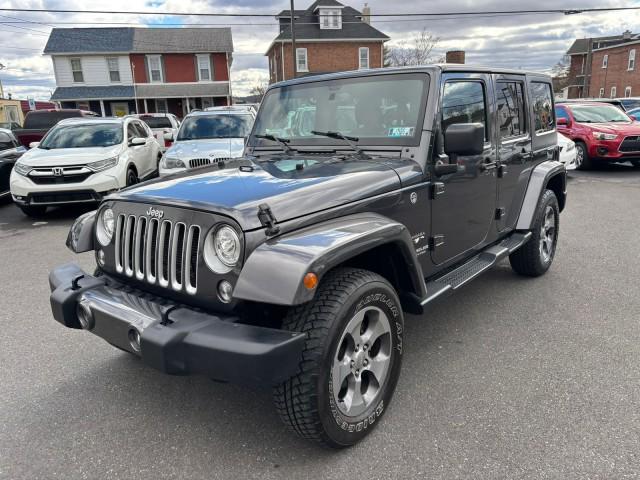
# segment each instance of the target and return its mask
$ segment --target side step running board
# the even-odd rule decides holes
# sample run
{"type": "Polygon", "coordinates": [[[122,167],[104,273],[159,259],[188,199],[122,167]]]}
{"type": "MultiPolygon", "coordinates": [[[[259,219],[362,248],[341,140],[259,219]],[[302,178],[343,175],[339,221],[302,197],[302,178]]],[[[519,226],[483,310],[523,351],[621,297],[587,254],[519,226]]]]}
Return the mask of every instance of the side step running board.
{"type": "Polygon", "coordinates": [[[483,251],[447,273],[426,283],[427,297],[421,301],[421,306],[425,305],[446,293],[453,292],[496,264],[526,243],[532,236],[531,232],[518,233],[513,234],[506,238],[501,242],[483,251]]]}

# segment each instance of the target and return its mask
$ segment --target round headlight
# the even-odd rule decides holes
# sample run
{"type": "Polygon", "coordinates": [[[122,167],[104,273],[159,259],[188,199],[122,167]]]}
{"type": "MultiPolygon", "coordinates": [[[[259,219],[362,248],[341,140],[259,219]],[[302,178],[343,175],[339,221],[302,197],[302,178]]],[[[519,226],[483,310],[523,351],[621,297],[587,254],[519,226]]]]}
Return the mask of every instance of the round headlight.
{"type": "Polygon", "coordinates": [[[113,210],[109,208],[105,208],[101,213],[99,217],[97,226],[96,231],[98,241],[104,246],[109,245],[113,236],[114,231],[115,227],[115,220],[113,210]]]}
{"type": "Polygon", "coordinates": [[[229,272],[232,268],[236,266],[240,258],[241,248],[240,240],[234,228],[228,225],[222,225],[209,233],[205,241],[203,254],[205,262],[212,271],[221,274],[229,272]]]}
{"type": "Polygon", "coordinates": [[[217,230],[214,240],[214,246],[216,254],[225,265],[232,267],[236,265],[240,256],[240,241],[238,235],[232,227],[225,225],[217,230]]]}

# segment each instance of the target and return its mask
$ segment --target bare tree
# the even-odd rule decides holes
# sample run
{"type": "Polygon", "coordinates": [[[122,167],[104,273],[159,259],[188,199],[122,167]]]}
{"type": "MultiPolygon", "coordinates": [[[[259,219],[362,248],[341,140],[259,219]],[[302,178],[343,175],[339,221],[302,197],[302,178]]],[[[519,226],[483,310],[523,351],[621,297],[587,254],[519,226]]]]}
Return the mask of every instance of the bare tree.
{"type": "Polygon", "coordinates": [[[261,102],[263,98],[267,88],[267,86],[268,85],[260,83],[262,84],[256,84],[256,85],[252,87],[251,92],[250,90],[251,95],[255,95],[259,97],[257,102],[261,102]]]}
{"type": "Polygon", "coordinates": [[[435,57],[432,50],[437,47],[438,43],[440,42],[440,38],[433,35],[424,28],[420,33],[414,36],[410,41],[404,40],[396,46],[391,48],[389,58],[391,66],[408,66],[421,65],[441,61],[441,57],[435,57]]]}

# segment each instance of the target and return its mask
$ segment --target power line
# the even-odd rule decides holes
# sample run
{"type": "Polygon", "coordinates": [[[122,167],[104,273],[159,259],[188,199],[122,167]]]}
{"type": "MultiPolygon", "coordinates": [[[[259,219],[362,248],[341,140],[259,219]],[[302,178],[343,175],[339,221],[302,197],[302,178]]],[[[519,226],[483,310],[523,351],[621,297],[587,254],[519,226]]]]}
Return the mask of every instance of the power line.
{"type": "MultiPolygon", "coordinates": [[[[424,13],[413,12],[409,13],[389,13],[367,14],[371,17],[427,17],[450,16],[454,15],[463,16],[471,16],[491,14],[540,14],[544,13],[553,14],[563,14],[568,15],[584,13],[640,10],[640,7],[613,7],[591,8],[556,9],[522,10],[504,10],[484,12],[476,12],[470,11],[464,12],[446,12],[424,13]]],[[[13,8],[3,7],[0,11],[39,13],[64,13],[87,14],[108,14],[131,15],[176,16],[225,17],[274,17],[274,13],[235,13],[189,12],[146,11],[90,10],[54,9],[13,8]]]]}

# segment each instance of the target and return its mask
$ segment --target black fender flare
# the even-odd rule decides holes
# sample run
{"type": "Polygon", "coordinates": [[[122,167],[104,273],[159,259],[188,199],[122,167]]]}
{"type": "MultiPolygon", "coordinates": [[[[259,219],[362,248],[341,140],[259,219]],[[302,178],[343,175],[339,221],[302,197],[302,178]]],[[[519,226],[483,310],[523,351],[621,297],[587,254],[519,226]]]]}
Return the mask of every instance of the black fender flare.
{"type": "Polygon", "coordinates": [[[426,291],[421,267],[417,259],[410,233],[404,225],[381,215],[372,213],[350,215],[330,220],[268,240],[259,246],[250,254],[243,267],[234,289],[234,298],[270,304],[285,305],[296,305],[312,300],[316,289],[309,290],[304,287],[303,280],[306,274],[310,272],[315,273],[321,279],[330,270],[359,255],[379,246],[391,244],[401,252],[404,263],[401,268],[406,268],[411,280],[410,292],[398,292],[399,295],[407,294],[414,298],[425,298],[426,291]]]}
{"type": "Polygon", "coordinates": [[[549,160],[541,163],[534,168],[531,174],[516,226],[516,230],[530,230],[534,214],[542,194],[550,186],[558,198],[560,210],[563,210],[566,202],[566,170],[563,164],[556,160],[549,160]]]}

